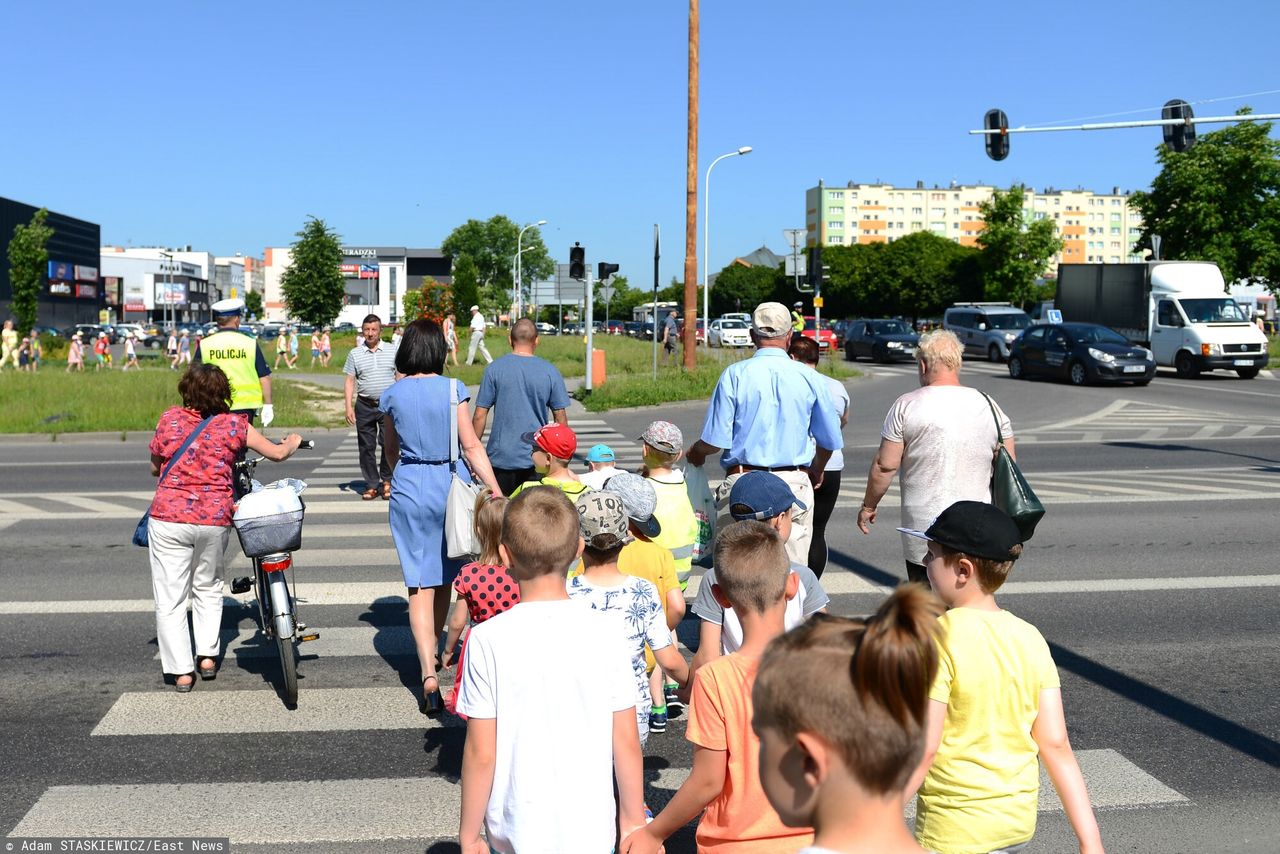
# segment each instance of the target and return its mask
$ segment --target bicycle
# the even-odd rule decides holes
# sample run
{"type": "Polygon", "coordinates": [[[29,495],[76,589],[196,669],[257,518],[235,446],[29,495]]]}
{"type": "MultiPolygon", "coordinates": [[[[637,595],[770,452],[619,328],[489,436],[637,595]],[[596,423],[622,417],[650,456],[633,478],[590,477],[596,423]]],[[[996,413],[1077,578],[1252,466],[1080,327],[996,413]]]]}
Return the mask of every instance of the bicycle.
{"type": "MultiPolygon", "coordinates": [[[[254,575],[232,579],[231,592],[239,595],[255,589],[259,624],[262,635],[277,646],[282,678],[279,693],[288,708],[296,708],[298,699],[297,666],[297,644],[318,639],[320,632],[309,630],[306,624],[298,619],[296,607],[296,586],[291,585],[293,560],[292,553],[301,546],[302,510],[298,510],[296,525],[289,523],[279,546],[273,546],[264,551],[246,546],[246,532],[252,519],[235,524],[242,548],[251,559],[254,575]]],[[[245,459],[233,463],[233,492],[237,502],[253,492],[253,476],[257,465],[266,458],[260,456],[255,459],[245,459]]],[[[299,449],[314,449],[314,441],[303,440],[299,449]]]]}

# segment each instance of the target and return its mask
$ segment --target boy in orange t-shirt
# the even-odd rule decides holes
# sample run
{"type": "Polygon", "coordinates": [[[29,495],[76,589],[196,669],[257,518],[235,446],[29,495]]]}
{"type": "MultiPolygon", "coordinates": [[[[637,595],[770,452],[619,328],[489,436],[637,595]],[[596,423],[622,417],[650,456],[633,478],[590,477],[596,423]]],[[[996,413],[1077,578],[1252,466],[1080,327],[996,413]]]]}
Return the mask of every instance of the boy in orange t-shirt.
{"type": "Polygon", "coordinates": [[[715,542],[716,583],[712,592],[725,608],[732,607],[742,620],[743,644],[736,652],[716,659],[700,668],[693,679],[686,736],[695,747],[691,774],[662,812],[649,824],[627,836],[619,850],[624,854],[648,854],[659,850],[663,841],[701,813],[696,835],[698,851],[725,854],[781,854],[798,851],[813,842],[812,828],[786,826],[767,800],[758,771],[760,744],[751,727],[753,711],[751,693],[762,654],[771,640],[783,634],[786,602],[796,594],[797,577],[792,573],[784,542],[773,528],[760,521],[741,521],[723,528],[715,542]]]}

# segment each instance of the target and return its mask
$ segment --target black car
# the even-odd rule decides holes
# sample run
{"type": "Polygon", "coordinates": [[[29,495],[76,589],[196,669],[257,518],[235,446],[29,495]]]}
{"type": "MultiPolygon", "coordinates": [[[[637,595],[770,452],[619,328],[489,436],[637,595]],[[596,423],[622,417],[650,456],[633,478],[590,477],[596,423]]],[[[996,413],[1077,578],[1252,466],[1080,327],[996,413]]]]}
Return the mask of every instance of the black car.
{"type": "Polygon", "coordinates": [[[912,361],[916,360],[919,338],[905,321],[890,319],[867,319],[851,321],[845,328],[844,347],[846,358],[855,362],[861,355],[882,363],[897,361],[912,361]]]}
{"type": "Polygon", "coordinates": [[[1092,382],[1131,382],[1141,386],[1147,385],[1156,374],[1156,364],[1151,351],[1131,343],[1124,336],[1105,326],[1085,323],[1034,324],[1011,344],[1008,365],[1009,376],[1018,379],[1039,375],[1064,378],[1077,386],[1092,382]]]}

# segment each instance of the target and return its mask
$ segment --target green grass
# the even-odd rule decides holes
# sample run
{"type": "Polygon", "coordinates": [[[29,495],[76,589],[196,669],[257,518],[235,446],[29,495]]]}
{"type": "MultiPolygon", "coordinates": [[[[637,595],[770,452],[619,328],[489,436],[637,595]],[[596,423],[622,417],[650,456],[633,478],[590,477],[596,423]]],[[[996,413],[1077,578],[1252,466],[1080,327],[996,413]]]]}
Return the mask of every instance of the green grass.
{"type": "MultiPolygon", "coordinates": [[[[597,412],[620,408],[659,405],[665,403],[709,398],[726,364],[752,356],[753,350],[738,351],[713,351],[710,355],[700,354],[698,366],[692,371],[659,365],[657,380],[653,378],[651,361],[638,369],[624,369],[615,374],[612,365],[608,367],[606,384],[597,387],[590,393],[580,390],[576,395],[589,411],[597,412]]],[[[860,376],[861,372],[847,366],[842,360],[824,359],[818,367],[823,373],[841,379],[860,376]]]]}
{"type": "Polygon", "coordinates": [[[1269,368],[1275,368],[1280,367],[1280,335],[1271,335],[1269,338],[1269,368]]]}
{"type": "MultiPolygon", "coordinates": [[[[38,373],[18,373],[8,369],[0,374],[0,433],[64,433],[113,431],[153,431],[162,411],[181,402],[176,387],[180,375],[161,366],[126,372],[117,369],[95,373],[91,367],[82,373],[67,374],[62,366],[47,365],[38,373]]],[[[341,392],[308,384],[285,381],[274,384],[273,395],[276,415],[273,427],[305,428],[341,425],[341,392]]]]}

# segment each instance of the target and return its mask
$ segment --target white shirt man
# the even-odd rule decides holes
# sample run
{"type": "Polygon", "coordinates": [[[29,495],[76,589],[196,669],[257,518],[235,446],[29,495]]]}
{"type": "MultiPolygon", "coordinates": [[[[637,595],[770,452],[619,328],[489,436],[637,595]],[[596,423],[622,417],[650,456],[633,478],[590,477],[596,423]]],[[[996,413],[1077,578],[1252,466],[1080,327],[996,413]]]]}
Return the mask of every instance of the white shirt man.
{"type": "Polygon", "coordinates": [[[471,318],[469,326],[471,333],[467,363],[469,365],[474,364],[477,348],[483,356],[487,364],[493,361],[484,341],[486,322],[477,305],[472,305],[471,310],[471,318]]]}

